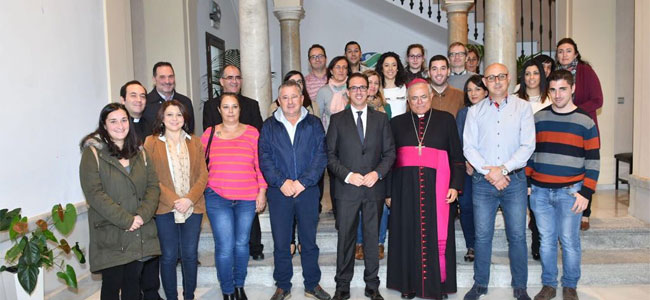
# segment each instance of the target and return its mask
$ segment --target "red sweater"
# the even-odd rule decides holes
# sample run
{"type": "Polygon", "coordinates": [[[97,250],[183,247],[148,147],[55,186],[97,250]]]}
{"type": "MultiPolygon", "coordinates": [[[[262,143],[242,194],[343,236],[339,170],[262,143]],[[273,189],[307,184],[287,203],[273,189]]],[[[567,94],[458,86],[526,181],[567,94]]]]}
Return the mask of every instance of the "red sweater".
{"type": "Polygon", "coordinates": [[[578,63],[576,72],[575,85],[575,92],[574,103],[581,109],[588,113],[595,123],[598,129],[597,115],[596,114],[597,109],[601,108],[603,104],[603,96],[599,78],[591,67],[584,63],[578,63]]]}

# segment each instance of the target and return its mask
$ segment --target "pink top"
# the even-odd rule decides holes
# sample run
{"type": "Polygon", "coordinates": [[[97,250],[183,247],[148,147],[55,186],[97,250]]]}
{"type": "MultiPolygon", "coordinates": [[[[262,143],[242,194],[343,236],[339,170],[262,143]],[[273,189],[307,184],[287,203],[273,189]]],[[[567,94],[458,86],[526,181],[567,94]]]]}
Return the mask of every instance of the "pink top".
{"type": "Polygon", "coordinates": [[[312,101],[315,101],[319,89],[326,84],[328,80],[326,75],[320,78],[316,76],[312,73],[309,73],[305,78],[305,87],[312,101]]]}
{"type": "MultiPolygon", "coordinates": [[[[208,166],[209,174],[207,186],[222,197],[231,200],[255,200],[258,194],[260,188],[267,188],[267,184],[259,168],[258,149],[258,142],[259,134],[256,128],[246,125],[246,129],[243,134],[233,139],[223,139],[218,137],[215,132],[211,145],[209,162],[208,166]]],[[[205,151],[210,137],[210,127],[202,134],[201,141],[205,151]]]]}

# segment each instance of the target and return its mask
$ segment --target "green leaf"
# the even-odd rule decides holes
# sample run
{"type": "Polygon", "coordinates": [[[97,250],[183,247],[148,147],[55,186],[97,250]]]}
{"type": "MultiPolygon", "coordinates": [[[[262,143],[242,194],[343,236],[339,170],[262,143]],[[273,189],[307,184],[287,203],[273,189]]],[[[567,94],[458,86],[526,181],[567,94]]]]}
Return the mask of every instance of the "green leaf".
{"type": "Polygon", "coordinates": [[[47,268],[51,267],[54,263],[54,254],[52,250],[49,250],[42,254],[42,261],[43,265],[47,268]]]}
{"type": "Polygon", "coordinates": [[[20,215],[15,215],[12,219],[11,224],[10,222],[9,232],[10,238],[11,240],[15,240],[18,235],[19,237],[20,233],[15,230],[15,228],[14,228],[17,223],[22,222],[26,223],[27,222],[27,218],[26,217],[22,218],[21,217],[20,215]]]}
{"type": "Polygon", "coordinates": [[[13,219],[17,216],[18,216],[19,218],[21,209],[17,208],[11,211],[8,211],[8,209],[4,209],[0,210],[0,231],[5,231],[9,229],[13,219]]]}
{"type": "Polygon", "coordinates": [[[64,211],[59,203],[52,208],[52,216],[54,224],[58,231],[62,234],[67,236],[73,229],[76,222],[77,214],[76,208],[73,204],[68,203],[64,211]]]}
{"type": "Polygon", "coordinates": [[[66,264],[66,269],[65,273],[61,272],[57,272],[57,276],[65,281],[68,286],[75,289],[78,287],[77,282],[76,274],[73,267],[68,264],[67,266],[66,264]]]}
{"type": "Polygon", "coordinates": [[[35,288],[40,270],[37,264],[33,264],[27,261],[26,255],[23,255],[19,260],[17,276],[20,283],[24,290],[31,294],[35,288]]]}
{"type": "Polygon", "coordinates": [[[18,255],[22,252],[26,245],[27,245],[28,241],[26,237],[23,237],[22,239],[6,252],[6,260],[8,261],[12,261],[16,259],[18,255]]]}
{"type": "Polygon", "coordinates": [[[79,244],[77,241],[72,249],[76,257],[81,264],[84,264],[86,261],[85,256],[83,252],[79,246],[79,244]]]}
{"type": "Polygon", "coordinates": [[[46,231],[42,231],[44,237],[48,240],[50,240],[54,242],[54,243],[58,243],[58,241],[54,235],[50,230],[44,230],[46,231]]]}

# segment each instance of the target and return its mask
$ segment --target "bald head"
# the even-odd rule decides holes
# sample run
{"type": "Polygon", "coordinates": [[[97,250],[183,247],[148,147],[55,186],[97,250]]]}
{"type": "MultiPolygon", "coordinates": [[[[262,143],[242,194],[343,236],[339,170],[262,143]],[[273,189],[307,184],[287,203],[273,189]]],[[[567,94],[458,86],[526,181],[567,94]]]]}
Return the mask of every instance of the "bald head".
{"type": "Polygon", "coordinates": [[[484,83],[488,89],[490,97],[494,100],[500,100],[507,97],[507,91],[510,80],[510,76],[507,68],[505,65],[498,63],[493,63],[486,68],[485,73],[483,80],[484,83]]]}

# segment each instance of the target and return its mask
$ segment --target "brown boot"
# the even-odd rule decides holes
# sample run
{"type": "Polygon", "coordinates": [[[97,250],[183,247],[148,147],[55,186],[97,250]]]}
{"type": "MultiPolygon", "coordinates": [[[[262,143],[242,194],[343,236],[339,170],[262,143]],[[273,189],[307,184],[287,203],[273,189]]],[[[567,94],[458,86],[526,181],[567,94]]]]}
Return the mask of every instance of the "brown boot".
{"type": "Polygon", "coordinates": [[[361,244],[357,244],[356,246],[355,253],[355,259],[359,260],[363,260],[364,259],[363,246],[361,244]]]}
{"type": "Polygon", "coordinates": [[[579,299],[575,288],[563,287],[563,299],[566,300],[577,300],[579,299]]]}
{"type": "Polygon", "coordinates": [[[379,244],[379,258],[380,260],[384,259],[385,256],[384,251],[385,251],[384,246],[383,244],[379,244]]]}

